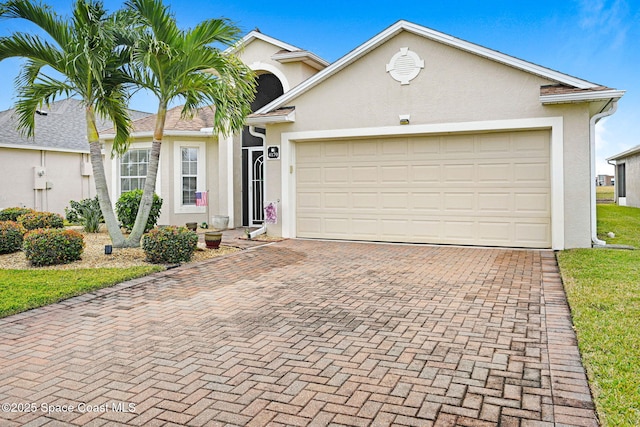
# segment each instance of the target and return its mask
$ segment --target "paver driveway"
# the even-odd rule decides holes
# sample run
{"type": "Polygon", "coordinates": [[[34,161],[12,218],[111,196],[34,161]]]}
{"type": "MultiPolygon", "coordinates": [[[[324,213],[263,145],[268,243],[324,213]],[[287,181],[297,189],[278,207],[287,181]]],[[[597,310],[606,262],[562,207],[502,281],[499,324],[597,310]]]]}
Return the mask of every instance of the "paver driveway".
{"type": "Polygon", "coordinates": [[[1,425],[119,424],[146,425],[459,425],[597,425],[558,273],[553,252],[288,240],[196,265],[161,273],[57,304],[0,320],[0,379],[1,425]]]}

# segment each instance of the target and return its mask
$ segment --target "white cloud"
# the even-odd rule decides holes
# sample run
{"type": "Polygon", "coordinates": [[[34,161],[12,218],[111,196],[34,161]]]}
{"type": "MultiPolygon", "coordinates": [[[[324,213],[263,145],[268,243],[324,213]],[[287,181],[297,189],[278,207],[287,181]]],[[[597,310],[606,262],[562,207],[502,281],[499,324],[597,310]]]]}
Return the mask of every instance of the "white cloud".
{"type": "Polygon", "coordinates": [[[629,27],[629,25],[624,23],[628,21],[628,17],[630,12],[628,4],[626,0],[580,0],[578,5],[579,11],[579,24],[583,29],[591,31],[593,35],[606,36],[606,43],[608,47],[617,48],[624,44],[629,27]]]}

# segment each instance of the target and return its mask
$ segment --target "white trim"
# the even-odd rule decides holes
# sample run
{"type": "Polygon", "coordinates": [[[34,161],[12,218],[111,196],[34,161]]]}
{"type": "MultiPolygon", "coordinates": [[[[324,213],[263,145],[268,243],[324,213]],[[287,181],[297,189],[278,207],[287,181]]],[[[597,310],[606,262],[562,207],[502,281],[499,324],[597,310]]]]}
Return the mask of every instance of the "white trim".
{"type": "Polygon", "coordinates": [[[640,153],[640,145],[637,145],[627,150],[620,153],[607,158],[606,160],[609,161],[617,161],[635,154],[640,153]]]}
{"type": "Polygon", "coordinates": [[[246,124],[251,125],[265,125],[271,123],[282,123],[295,122],[295,110],[293,110],[285,115],[275,115],[252,117],[247,117],[245,120],[246,124]]]}
{"type": "Polygon", "coordinates": [[[255,71],[265,71],[274,75],[279,79],[283,87],[283,94],[290,90],[291,86],[285,74],[281,70],[274,66],[274,65],[258,61],[256,61],[249,65],[249,68],[255,71]]]}
{"type": "Polygon", "coordinates": [[[551,130],[550,152],[551,156],[551,216],[552,250],[563,250],[565,245],[564,230],[564,204],[563,117],[549,117],[547,118],[532,118],[471,122],[415,125],[404,125],[380,127],[291,132],[281,134],[281,175],[282,237],[291,238],[296,236],[295,208],[296,204],[295,151],[297,142],[306,141],[388,136],[417,135],[444,133],[547,129],[551,130]]]}
{"type": "Polygon", "coordinates": [[[255,30],[253,30],[247,34],[235,44],[224,51],[224,53],[235,52],[241,49],[255,39],[258,39],[271,44],[282,49],[293,51],[302,50],[302,49],[269,36],[255,30]]]}
{"type": "Polygon", "coordinates": [[[541,95],[539,99],[542,104],[574,103],[575,102],[587,102],[607,100],[611,99],[616,100],[620,99],[627,91],[622,90],[604,90],[600,91],[594,91],[574,93],[547,95],[541,95]]]}
{"type": "MultiPolygon", "coordinates": [[[[186,137],[192,137],[213,136],[213,128],[202,128],[202,129],[195,131],[164,130],[163,137],[169,136],[186,137]]],[[[135,132],[130,134],[130,139],[143,138],[153,138],[155,132],[151,131],[144,131],[140,132],[135,132]]],[[[101,140],[112,140],[115,138],[115,134],[105,134],[100,137],[101,140]]]]}
{"type": "Polygon", "coordinates": [[[272,59],[281,63],[296,62],[302,62],[317,70],[321,70],[327,67],[330,63],[319,57],[313,53],[308,51],[300,50],[299,51],[278,53],[272,55],[271,59],[272,59]]]}
{"type": "Polygon", "coordinates": [[[197,186],[196,191],[207,191],[206,170],[206,142],[194,142],[176,141],[174,143],[173,155],[174,187],[173,208],[174,214],[195,213],[193,214],[207,213],[207,207],[191,205],[182,206],[182,193],[181,152],[182,148],[198,148],[197,181],[197,186]]]}
{"type": "Polygon", "coordinates": [[[282,96],[258,110],[255,114],[262,114],[281,107],[290,101],[344,68],[359,58],[402,31],[408,31],[421,36],[489,59],[545,78],[554,81],[583,89],[594,88],[596,84],[531,63],[457,38],[405,21],[401,20],[375,36],[323,70],[311,77],[282,96]]]}
{"type": "MultiPolygon", "coordinates": [[[[226,157],[227,169],[225,178],[227,183],[227,215],[229,218],[229,227],[231,228],[235,227],[234,204],[234,152],[233,135],[231,135],[226,138],[220,138],[219,141],[224,141],[222,142],[226,147],[226,157]]],[[[220,182],[223,182],[221,178],[220,182]]]]}
{"type": "MultiPolygon", "coordinates": [[[[116,202],[122,193],[120,182],[120,164],[122,156],[117,156],[111,159],[111,189],[113,189],[112,198],[112,203],[115,207],[116,202]]],[[[160,157],[158,165],[158,173],[156,177],[155,189],[154,192],[164,199],[161,192],[161,181],[160,172],[162,169],[162,157],[160,157]]],[[[149,142],[132,142],[127,151],[133,150],[146,149],[152,150],[152,142],[148,141],[149,142]]]]}
{"type": "Polygon", "coordinates": [[[29,150],[46,151],[58,152],[73,153],[88,154],[90,153],[89,149],[85,150],[74,149],[58,148],[49,147],[43,146],[25,145],[5,143],[0,143],[0,148],[17,149],[29,150]]]}

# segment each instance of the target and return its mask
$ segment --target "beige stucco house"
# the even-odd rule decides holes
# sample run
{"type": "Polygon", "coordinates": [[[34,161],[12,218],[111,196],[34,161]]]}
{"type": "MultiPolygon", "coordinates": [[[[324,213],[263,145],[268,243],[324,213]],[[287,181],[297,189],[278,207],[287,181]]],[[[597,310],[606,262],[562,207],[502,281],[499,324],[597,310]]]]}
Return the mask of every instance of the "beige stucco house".
{"type": "MultiPolygon", "coordinates": [[[[14,108],[0,112],[0,209],[17,206],[64,214],[70,200],[80,200],[96,196],[86,134],[85,112],[79,100],[70,98],[55,102],[39,111],[35,117],[35,134],[33,138],[27,138],[17,130],[17,121],[14,108]]],[[[147,113],[131,111],[133,118],[147,116],[147,113]]],[[[109,126],[111,122],[100,120],[100,126],[109,126]]]]}
{"type": "MultiPolygon", "coordinates": [[[[205,122],[187,131],[170,130],[164,147],[158,191],[171,208],[163,211],[161,222],[208,221],[212,215],[228,215],[231,226],[260,226],[265,224],[270,235],[292,237],[564,249],[590,246],[597,241],[595,230],[595,122],[614,112],[623,92],[555,71],[401,20],[330,65],[313,54],[254,31],[245,36],[237,53],[259,76],[258,96],[244,133],[225,139],[212,134],[205,122]],[[208,207],[194,205],[191,193],[209,191],[208,207]],[[264,207],[270,208],[265,222],[264,207]]],[[[123,159],[115,159],[110,167],[114,192],[119,192],[123,159]]],[[[131,149],[144,149],[151,136],[140,133],[131,149]]]]}
{"type": "Polygon", "coordinates": [[[622,206],[640,207],[640,144],[630,149],[610,157],[606,159],[609,163],[615,165],[615,186],[614,193],[616,203],[622,206]]]}

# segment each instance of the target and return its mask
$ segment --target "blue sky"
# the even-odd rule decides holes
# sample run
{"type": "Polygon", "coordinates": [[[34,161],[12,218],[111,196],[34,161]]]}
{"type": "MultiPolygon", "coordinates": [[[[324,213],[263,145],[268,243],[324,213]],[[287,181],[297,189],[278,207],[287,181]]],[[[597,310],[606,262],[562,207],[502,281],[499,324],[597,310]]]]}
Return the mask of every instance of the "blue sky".
{"type": "MultiPolygon", "coordinates": [[[[320,2],[277,2],[257,1],[165,0],[172,8],[181,26],[189,27],[206,18],[226,17],[232,20],[245,32],[258,28],[265,34],[310,51],[331,62],[336,60],[401,18],[507,54],[599,84],[627,91],[615,115],[600,122],[597,128],[597,173],[612,173],[613,169],[603,160],[609,156],[639,144],[640,110],[640,0],[504,0],[395,1],[327,0],[320,2]]],[[[11,108],[14,98],[13,80],[18,73],[20,60],[6,60],[0,63],[0,110],[11,108]]],[[[141,95],[134,99],[131,108],[155,112],[156,104],[152,98],[141,95]]],[[[0,24],[0,35],[29,28],[22,22],[2,20],[0,24]]],[[[68,16],[73,0],[46,0],[59,13],[68,16]]],[[[104,0],[111,11],[123,5],[121,0],[104,0]]]]}

